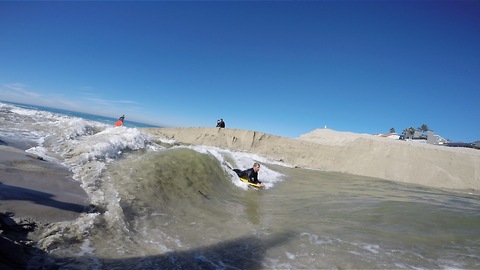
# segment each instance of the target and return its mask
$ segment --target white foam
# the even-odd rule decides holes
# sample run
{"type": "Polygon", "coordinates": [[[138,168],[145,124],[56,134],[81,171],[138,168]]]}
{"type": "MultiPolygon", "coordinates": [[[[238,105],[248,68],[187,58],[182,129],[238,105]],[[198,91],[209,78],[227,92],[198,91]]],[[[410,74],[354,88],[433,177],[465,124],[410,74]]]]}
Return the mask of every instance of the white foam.
{"type": "Polygon", "coordinates": [[[295,255],[291,253],[286,251],[285,254],[286,255],[288,259],[293,260],[297,257],[295,255]]]}
{"type": "Polygon", "coordinates": [[[286,164],[255,154],[243,152],[233,151],[226,149],[215,147],[196,145],[191,145],[189,146],[177,146],[191,149],[200,153],[213,155],[218,160],[225,172],[231,176],[232,182],[235,185],[244,189],[247,189],[249,185],[241,181],[237,175],[232,169],[236,168],[244,170],[252,167],[253,163],[258,162],[263,164],[259,173],[259,180],[264,183],[266,189],[273,187],[278,182],[283,181],[284,175],[269,168],[267,164],[273,164],[286,165],[286,164]],[[227,159],[233,159],[236,164],[231,164],[227,159]]]}

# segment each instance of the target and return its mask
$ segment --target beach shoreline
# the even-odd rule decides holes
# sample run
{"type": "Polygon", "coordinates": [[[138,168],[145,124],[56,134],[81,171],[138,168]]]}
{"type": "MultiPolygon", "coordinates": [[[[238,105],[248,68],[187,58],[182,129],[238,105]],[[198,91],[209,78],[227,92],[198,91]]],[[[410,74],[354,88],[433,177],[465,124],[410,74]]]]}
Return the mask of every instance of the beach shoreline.
{"type": "MultiPolygon", "coordinates": [[[[296,138],[287,138],[255,131],[225,128],[184,127],[186,128],[139,128],[151,136],[152,141],[173,140],[183,144],[202,145],[258,154],[294,167],[365,176],[468,193],[480,194],[480,150],[465,148],[453,148],[377,137],[367,134],[359,134],[322,129],[315,130],[296,138]]],[[[31,257],[49,256],[35,245],[38,238],[47,224],[74,220],[88,210],[88,196],[79,183],[72,178],[72,172],[62,165],[46,161],[25,151],[32,145],[0,140],[0,225],[1,229],[0,242],[0,266],[4,269],[14,269],[23,268],[31,257]]]]}

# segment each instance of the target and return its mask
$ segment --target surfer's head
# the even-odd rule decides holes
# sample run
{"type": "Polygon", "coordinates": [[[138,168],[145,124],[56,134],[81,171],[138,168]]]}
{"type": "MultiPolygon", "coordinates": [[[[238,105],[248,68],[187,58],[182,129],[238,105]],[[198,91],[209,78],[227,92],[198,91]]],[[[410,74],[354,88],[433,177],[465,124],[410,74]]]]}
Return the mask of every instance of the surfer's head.
{"type": "Polygon", "coordinates": [[[258,163],[254,163],[253,165],[253,169],[256,173],[257,172],[260,170],[260,164],[258,163]]]}

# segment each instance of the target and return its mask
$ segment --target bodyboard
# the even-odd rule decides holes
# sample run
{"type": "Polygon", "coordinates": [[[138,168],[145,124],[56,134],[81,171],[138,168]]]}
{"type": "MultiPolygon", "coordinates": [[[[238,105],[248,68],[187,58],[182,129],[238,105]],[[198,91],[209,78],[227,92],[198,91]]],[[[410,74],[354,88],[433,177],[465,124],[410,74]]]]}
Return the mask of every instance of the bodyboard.
{"type": "Polygon", "coordinates": [[[240,179],[241,181],[246,183],[250,186],[258,188],[262,188],[265,186],[261,183],[252,183],[247,180],[249,179],[241,178],[240,179]]]}

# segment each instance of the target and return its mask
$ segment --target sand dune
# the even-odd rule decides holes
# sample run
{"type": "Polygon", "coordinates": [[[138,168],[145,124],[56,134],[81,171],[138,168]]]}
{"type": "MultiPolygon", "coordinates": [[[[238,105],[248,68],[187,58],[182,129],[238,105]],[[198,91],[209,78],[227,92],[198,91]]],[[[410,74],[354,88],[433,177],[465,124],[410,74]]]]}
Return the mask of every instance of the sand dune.
{"type": "Polygon", "coordinates": [[[146,128],[142,130],[158,137],[172,139],[182,143],[212,146],[256,153],[286,162],[292,165],[306,168],[319,169],[325,171],[346,173],[449,189],[459,189],[480,190],[480,151],[475,149],[443,147],[416,142],[403,141],[377,137],[372,135],[346,132],[339,132],[327,129],[318,129],[294,139],[248,130],[191,127],[193,128],[146,128]]]}

